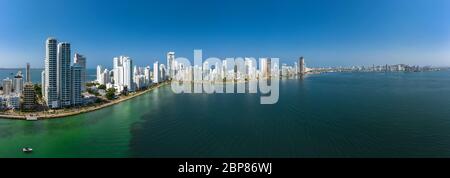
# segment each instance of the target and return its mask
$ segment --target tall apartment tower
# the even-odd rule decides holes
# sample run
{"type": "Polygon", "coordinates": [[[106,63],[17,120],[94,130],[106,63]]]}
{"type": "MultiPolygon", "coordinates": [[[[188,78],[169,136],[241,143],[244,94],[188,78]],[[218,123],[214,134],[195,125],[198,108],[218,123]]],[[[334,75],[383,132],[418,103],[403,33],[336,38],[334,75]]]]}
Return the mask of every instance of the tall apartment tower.
{"type": "Polygon", "coordinates": [[[7,78],[3,80],[3,94],[6,95],[10,95],[13,87],[12,88],[13,83],[12,85],[13,81],[11,79],[7,78]]]}
{"type": "Polygon", "coordinates": [[[46,74],[44,69],[41,73],[41,90],[42,96],[44,99],[47,98],[46,95],[47,93],[45,89],[46,84],[45,79],[46,81],[46,74]]]}
{"type": "Polygon", "coordinates": [[[86,65],[86,57],[83,56],[83,55],[76,53],[75,52],[74,59],[74,65],[79,65],[77,66],[81,67],[81,91],[85,91],[85,85],[87,80],[86,65]]]}
{"type": "Polygon", "coordinates": [[[101,65],[97,65],[96,74],[96,81],[99,82],[100,82],[103,70],[103,67],[101,65]]]}
{"type": "Polygon", "coordinates": [[[78,64],[74,64],[71,68],[71,94],[70,92],[71,97],[70,102],[71,100],[71,105],[76,106],[78,106],[82,104],[83,103],[81,94],[82,92],[82,84],[83,86],[82,80],[82,76],[83,68],[82,66],[78,64]]]}
{"type": "Polygon", "coordinates": [[[12,84],[13,89],[16,94],[21,95],[23,94],[23,86],[24,88],[23,76],[20,70],[14,77],[13,80],[13,86],[12,84]]]}
{"type": "Polygon", "coordinates": [[[172,79],[175,75],[175,71],[174,67],[175,68],[174,64],[175,58],[175,52],[168,52],[167,55],[167,69],[168,79],[172,79]]]}
{"type": "Polygon", "coordinates": [[[57,65],[58,73],[57,77],[58,79],[57,86],[58,90],[58,94],[61,105],[61,107],[66,107],[71,105],[71,90],[72,92],[71,85],[71,55],[70,44],[68,43],[60,43],[58,44],[57,57],[57,65]]]}
{"type": "Polygon", "coordinates": [[[23,105],[25,109],[33,109],[36,103],[36,96],[34,88],[34,85],[30,82],[26,82],[24,86],[23,97],[23,105]]]}
{"type": "Polygon", "coordinates": [[[46,97],[44,99],[48,107],[53,108],[57,108],[59,107],[58,96],[58,85],[57,87],[58,80],[57,75],[58,77],[57,58],[57,40],[54,38],[48,38],[46,41],[46,49],[45,66],[44,73],[45,81],[43,81],[44,86],[43,87],[45,92],[44,96],[46,97]]]}
{"type": "Polygon", "coordinates": [[[263,78],[269,78],[271,75],[271,59],[269,58],[263,58],[261,59],[260,70],[262,71],[260,71],[263,78]]]}
{"type": "Polygon", "coordinates": [[[134,88],[132,72],[133,71],[132,66],[132,61],[129,57],[123,56],[118,56],[120,57],[116,57],[113,59],[114,83],[115,87],[120,91],[124,90],[122,89],[126,87],[128,91],[134,91],[134,88]]]}
{"type": "Polygon", "coordinates": [[[30,67],[30,63],[27,63],[26,66],[26,82],[31,82],[31,78],[30,67]]]}
{"type": "Polygon", "coordinates": [[[153,68],[153,83],[158,83],[160,82],[159,69],[159,63],[158,61],[154,63],[153,68]]]}
{"type": "Polygon", "coordinates": [[[123,74],[124,74],[123,78],[124,86],[126,86],[129,92],[130,91],[134,91],[133,75],[132,61],[129,57],[125,57],[123,60],[123,67],[124,71],[123,74]]]}
{"type": "Polygon", "coordinates": [[[298,64],[299,68],[298,70],[300,75],[301,73],[302,75],[306,73],[306,70],[304,57],[300,57],[299,60],[298,64]]]}

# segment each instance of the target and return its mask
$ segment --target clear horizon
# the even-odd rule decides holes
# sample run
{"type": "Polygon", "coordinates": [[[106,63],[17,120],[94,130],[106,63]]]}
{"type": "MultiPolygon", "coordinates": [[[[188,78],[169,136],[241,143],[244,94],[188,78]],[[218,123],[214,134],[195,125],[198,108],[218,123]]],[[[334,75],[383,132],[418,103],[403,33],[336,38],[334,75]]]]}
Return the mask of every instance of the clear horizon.
{"type": "Polygon", "coordinates": [[[242,1],[207,1],[203,0],[183,1],[179,0],[153,1],[149,2],[136,0],[132,2],[120,0],[68,1],[45,0],[41,1],[11,0],[0,0],[0,58],[2,62],[0,68],[23,68],[28,61],[33,68],[43,68],[44,62],[46,37],[54,36],[60,41],[72,43],[72,54],[77,53],[85,55],[88,61],[88,68],[93,68],[97,65],[111,66],[113,57],[121,55],[130,56],[135,64],[139,66],[151,65],[156,59],[165,64],[167,51],[175,51],[177,57],[185,57],[192,59],[194,49],[203,49],[205,58],[210,57],[224,58],[229,57],[278,57],[282,63],[291,64],[301,56],[305,57],[308,65],[312,67],[396,64],[450,66],[450,25],[446,20],[450,18],[450,1],[442,0],[383,0],[377,1],[361,0],[357,1],[351,0],[334,1],[330,0],[306,1],[271,1],[267,0],[259,1],[252,0],[242,1]]]}

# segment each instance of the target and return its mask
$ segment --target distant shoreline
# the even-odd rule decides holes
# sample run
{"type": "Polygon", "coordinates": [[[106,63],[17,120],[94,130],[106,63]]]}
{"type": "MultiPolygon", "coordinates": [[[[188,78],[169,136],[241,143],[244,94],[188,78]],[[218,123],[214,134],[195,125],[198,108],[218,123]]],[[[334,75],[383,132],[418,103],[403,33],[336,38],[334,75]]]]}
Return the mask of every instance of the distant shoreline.
{"type": "Polygon", "coordinates": [[[71,108],[70,111],[63,111],[62,113],[50,114],[52,113],[32,112],[24,114],[0,114],[0,119],[24,120],[26,120],[27,116],[31,115],[36,116],[38,120],[44,120],[51,119],[64,118],[66,117],[78,115],[95,111],[112,106],[131,99],[142,95],[161,87],[169,83],[170,82],[165,82],[158,84],[147,89],[146,90],[137,92],[128,96],[123,97],[97,106],[89,106],[78,108],[71,108]]]}

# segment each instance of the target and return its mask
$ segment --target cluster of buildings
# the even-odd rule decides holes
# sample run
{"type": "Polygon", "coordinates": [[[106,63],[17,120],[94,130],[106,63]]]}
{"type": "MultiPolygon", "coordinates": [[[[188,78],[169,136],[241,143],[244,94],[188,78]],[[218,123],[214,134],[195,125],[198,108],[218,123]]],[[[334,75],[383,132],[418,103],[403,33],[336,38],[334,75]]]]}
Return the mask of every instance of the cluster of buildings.
{"type": "Polygon", "coordinates": [[[260,78],[266,79],[270,77],[291,76],[308,73],[309,69],[306,68],[304,58],[300,57],[293,67],[286,64],[282,64],[281,69],[277,62],[273,62],[271,58],[260,58],[259,69],[257,67],[257,61],[253,58],[246,58],[230,61],[227,60],[217,61],[213,64],[209,64],[208,61],[204,62],[202,66],[184,66],[180,63],[167,63],[171,65],[169,77],[175,81],[194,81],[194,79],[200,79],[204,81],[217,81],[221,82],[225,81],[241,81],[256,80],[260,78]]]}
{"type": "Polygon", "coordinates": [[[45,103],[49,108],[62,108],[83,105],[83,100],[82,93],[85,87],[86,77],[86,59],[83,55],[77,54],[74,55],[74,63],[72,63],[71,47],[70,43],[63,42],[59,43],[56,38],[48,38],[46,41],[46,46],[45,67],[42,73],[42,92],[45,103]]]}
{"type": "Polygon", "coordinates": [[[129,92],[133,92],[147,87],[152,83],[150,67],[148,66],[144,68],[135,66],[133,66],[133,62],[131,58],[127,56],[120,56],[113,59],[113,69],[109,70],[99,65],[97,67],[97,83],[101,85],[105,85],[107,89],[108,88],[115,88],[117,93],[121,93],[125,91],[129,92]]]}
{"type": "MultiPolygon", "coordinates": [[[[273,63],[271,58],[264,58],[259,61],[259,71],[257,68],[257,61],[253,58],[247,58],[237,61],[218,60],[213,64],[205,62],[200,66],[186,66],[182,63],[175,60],[175,52],[167,52],[167,64],[160,64],[157,60],[152,66],[140,67],[133,65],[133,60],[127,56],[121,56],[113,58],[113,68],[110,70],[101,66],[97,66],[97,77],[96,82],[106,88],[115,88],[116,93],[132,92],[144,89],[154,84],[160,83],[167,80],[182,81],[192,81],[199,78],[205,81],[215,81],[254,80],[261,77],[266,78],[277,76],[288,76],[306,73],[308,69],[305,66],[304,58],[302,56],[292,67],[284,64],[279,68],[278,63],[273,63]]],[[[45,67],[41,74],[43,104],[49,108],[53,109],[64,108],[83,105],[97,99],[95,95],[87,93],[86,79],[87,75],[86,70],[86,57],[75,52],[72,63],[72,57],[71,44],[66,42],[59,42],[54,38],[47,38],[45,45],[45,67]]],[[[3,89],[0,95],[0,108],[14,109],[27,108],[33,108],[36,104],[36,94],[30,78],[30,67],[27,63],[26,79],[24,83],[24,77],[20,71],[12,78],[6,78],[1,83],[3,89]]]]}
{"type": "Polygon", "coordinates": [[[173,72],[172,64],[176,62],[175,60],[175,53],[170,51],[167,55],[168,65],[167,69],[164,64],[160,64],[158,61],[153,64],[153,69],[149,66],[143,67],[133,66],[133,62],[131,58],[127,56],[121,56],[113,58],[113,68],[109,70],[99,65],[97,67],[97,84],[104,85],[108,88],[115,88],[117,93],[128,92],[132,92],[144,89],[154,84],[160,83],[166,80],[171,79],[171,72],[173,72]]]}
{"type": "Polygon", "coordinates": [[[3,79],[1,83],[2,91],[0,94],[0,110],[17,109],[15,110],[23,108],[26,109],[31,109],[35,106],[36,102],[36,95],[35,91],[34,86],[31,82],[30,66],[31,65],[27,64],[25,80],[23,75],[20,70],[12,79],[9,78],[3,79]]]}
{"type": "Polygon", "coordinates": [[[417,66],[412,66],[404,64],[389,65],[385,64],[387,65],[382,65],[362,66],[341,67],[317,68],[316,67],[315,71],[328,72],[414,72],[431,71],[438,70],[438,68],[436,68],[428,66],[423,67],[417,66]]]}

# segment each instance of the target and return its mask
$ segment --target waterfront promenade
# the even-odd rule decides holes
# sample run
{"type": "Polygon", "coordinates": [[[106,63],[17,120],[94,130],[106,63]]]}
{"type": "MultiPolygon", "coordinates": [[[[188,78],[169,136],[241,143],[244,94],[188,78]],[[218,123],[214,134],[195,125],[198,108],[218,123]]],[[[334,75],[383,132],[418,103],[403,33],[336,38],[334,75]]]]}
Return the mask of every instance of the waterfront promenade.
{"type": "Polygon", "coordinates": [[[152,86],[146,90],[135,92],[137,93],[131,93],[127,96],[121,96],[118,98],[98,105],[94,105],[83,107],[72,108],[55,110],[50,111],[36,112],[20,112],[22,113],[14,112],[8,113],[0,112],[0,119],[9,119],[26,120],[28,115],[29,116],[37,117],[38,120],[51,119],[61,118],[91,112],[105,108],[122,102],[142,95],[155,89],[165,85],[169,83],[168,81],[152,86]]]}

